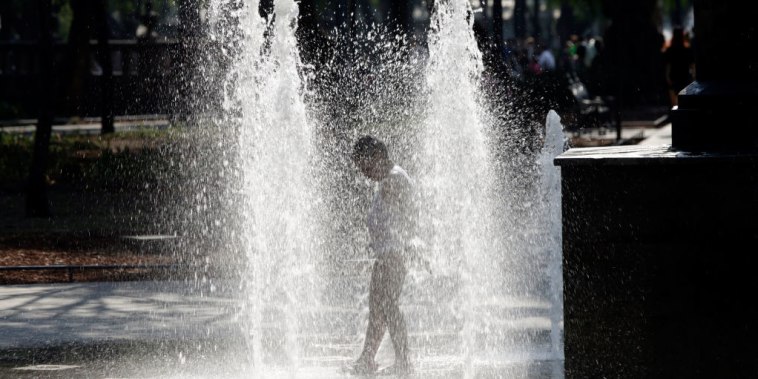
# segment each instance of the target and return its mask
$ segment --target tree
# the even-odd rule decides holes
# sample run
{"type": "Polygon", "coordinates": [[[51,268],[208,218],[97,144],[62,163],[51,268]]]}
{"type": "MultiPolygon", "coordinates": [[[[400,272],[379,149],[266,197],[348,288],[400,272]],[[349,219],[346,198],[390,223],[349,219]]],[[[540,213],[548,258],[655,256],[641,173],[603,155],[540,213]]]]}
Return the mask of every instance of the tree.
{"type": "Polygon", "coordinates": [[[94,37],[98,43],[97,48],[98,62],[102,71],[100,82],[100,109],[102,129],[101,134],[114,133],[113,97],[113,68],[111,54],[109,46],[110,32],[108,24],[107,0],[70,0],[73,17],[69,37],[69,54],[67,74],[70,79],[67,93],[68,103],[68,113],[75,115],[80,111],[79,107],[87,93],[86,91],[93,49],[89,41],[94,37]]]}
{"type": "Polygon", "coordinates": [[[503,37],[503,13],[502,0],[494,0],[492,8],[493,32],[494,35],[498,44],[501,44],[503,37]]]}
{"type": "Polygon", "coordinates": [[[526,9],[527,7],[526,0],[515,0],[514,11],[513,16],[514,34],[516,38],[522,39],[526,37],[526,9]]]}
{"type": "Polygon", "coordinates": [[[390,27],[394,27],[402,33],[410,33],[410,28],[411,17],[410,12],[411,8],[410,4],[413,3],[406,0],[389,0],[389,7],[387,17],[387,22],[390,27]]]}
{"type": "Polygon", "coordinates": [[[540,14],[541,0],[534,0],[533,4],[532,21],[532,35],[535,39],[539,39],[542,33],[541,29],[540,14]]]}
{"type": "Polygon", "coordinates": [[[296,35],[301,56],[304,62],[319,67],[323,64],[328,61],[329,54],[328,47],[328,39],[321,31],[319,27],[319,5],[316,0],[301,0],[299,7],[299,14],[298,27],[296,31],[296,35]]]}
{"type": "Polygon", "coordinates": [[[101,134],[106,134],[115,132],[114,122],[113,101],[113,69],[112,58],[109,43],[110,35],[108,23],[107,0],[98,0],[92,3],[95,8],[93,13],[98,43],[98,47],[102,71],[101,84],[101,101],[100,105],[101,119],[101,134]]]}
{"type": "Polygon", "coordinates": [[[682,23],[682,7],[681,0],[674,0],[674,8],[671,13],[671,16],[672,24],[677,25],[681,25],[682,23]]]}
{"type": "Polygon", "coordinates": [[[608,16],[611,21],[611,25],[605,32],[605,52],[609,66],[611,79],[616,88],[611,90],[623,106],[650,105],[659,104],[666,100],[665,95],[665,81],[661,50],[664,42],[663,35],[659,32],[654,20],[657,4],[657,0],[637,0],[633,2],[621,2],[610,0],[603,0],[602,7],[604,14],[608,16]]]}
{"type": "Polygon", "coordinates": [[[73,16],[69,33],[66,66],[64,77],[68,78],[67,87],[63,97],[66,101],[66,113],[72,115],[78,114],[80,105],[84,96],[87,78],[90,68],[92,52],[90,42],[92,35],[92,30],[94,23],[94,7],[90,6],[89,0],[70,0],[70,4],[73,16]]]}
{"type": "Polygon", "coordinates": [[[196,78],[196,67],[203,63],[197,61],[204,59],[198,52],[198,45],[200,41],[198,37],[201,31],[200,20],[200,8],[198,2],[194,0],[178,0],[178,12],[179,24],[178,32],[179,40],[179,67],[178,71],[180,76],[178,82],[178,101],[175,107],[179,115],[186,118],[195,107],[194,100],[196,93],[193,92],[193,84],[198,80],[202,81],[208,79],[204,77],[196,78]]]}
{"type": "Polygon", "coordinates": [[[53,65],[51,19],[51,0],[37,0],[37,19],[39,31],[38,38],[39,51],[38,60],[40,71],[38,87],[39,91],[39,99],[38,120],[35,132],[33,157],[27,185],[26,204],[26,214],[30,217],[47,217],[51,215],[49,202],[47,194],[47,187],[46,172],[48,167],[50,139],[52,130],[53,108],[53,92],[50,87],[53,81],[53,65]]]}
{"type": "Polygon", "coordinates": [[[574,34],[578,34],[576,28],[574,13],[574,7],[569,0],[561,0],[560,5],[561,13],[556,27],[559,38],[561,42],[566,41],[574,34]]]}

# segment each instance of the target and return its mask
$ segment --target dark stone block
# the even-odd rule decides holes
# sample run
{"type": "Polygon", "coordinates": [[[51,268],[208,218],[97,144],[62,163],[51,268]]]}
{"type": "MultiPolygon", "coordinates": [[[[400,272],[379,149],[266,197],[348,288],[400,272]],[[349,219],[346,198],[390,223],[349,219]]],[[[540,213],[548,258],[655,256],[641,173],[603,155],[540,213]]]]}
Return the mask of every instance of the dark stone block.
{"type": "Polygon", "coordinates": [[[679,106],[671,110],[672,130],[672,144],[675,149],[688,151],[749,151],[758,149],[758,118],[754,114],[753,106],[758,102],[758,87],[752,81],[724,81],[693,82],[678,94],[679,106]]]}
{"type": "Polygon", "coordinates": [[[758,312],[753,304],[758,288],[753,256],[758,250],[758,154],[693,154],[677,152],[666,148],[630,147],[571,150],[555,160],[562,170],[566,373],[568,378],[669,378],[758,377],[758,343],[758,312]]]}

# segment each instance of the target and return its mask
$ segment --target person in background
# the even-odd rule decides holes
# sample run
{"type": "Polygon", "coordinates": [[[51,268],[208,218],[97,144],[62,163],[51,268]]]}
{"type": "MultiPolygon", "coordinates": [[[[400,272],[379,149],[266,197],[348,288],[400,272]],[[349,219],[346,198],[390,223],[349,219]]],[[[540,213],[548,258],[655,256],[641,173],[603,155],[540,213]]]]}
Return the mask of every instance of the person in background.
{"type": "Polygon", "coordinates": [[[548,47],[542,42],[538,44],[538,51],[540,51],[537,62],[542,71],[547,71],[551,72],[556,70],[556,61],[555,57],[549,47],[548,47]]]}
{"type": "Polygon", "coordinates": [[[669,89],[669,95],[672,106],[678,105],[677,96],[679,92],[693,81],[694,63],[694,55],[690,47],[685,44],[685,38],[684,31],[680,26],[673,29],[671,42],[664,54],[666,79],[669,89]]]}

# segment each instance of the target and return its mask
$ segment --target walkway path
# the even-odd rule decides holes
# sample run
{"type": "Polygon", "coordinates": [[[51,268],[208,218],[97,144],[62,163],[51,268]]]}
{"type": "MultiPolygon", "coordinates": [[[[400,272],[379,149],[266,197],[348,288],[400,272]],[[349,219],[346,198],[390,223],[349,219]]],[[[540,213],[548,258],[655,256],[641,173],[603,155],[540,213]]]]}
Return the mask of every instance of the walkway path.
{"type": "MultiPolygon", "coordinates": [[[[242,326],[247,316],[240,312],[240,302],[235,300],[236,286],[232,283],[207,283],[197,286],[179,282],[117,282],[11,286],[0,287],[0,377],[34,377],[35,371],[16,370],[33,362],[79,366],[62,370],[59,377],[155,376],[166,377],[227,377],[242,376],[250,358],[233,353],[244,349],[246,342],[242,326]],[[133,348],[128,354],[115,353],[124,344],[133,348]],[[111,354],[102,355],[100,350],[113,350],[111,354]],[[66,355],[66,350],[77,351],[66,355]]],[[[502,345],[507,351],[499,351],[497,360],[469,361],[478,372],[500,373],[509,372],[525,378],[562,378],[562,361],[550,353],[550,320],[546,314],[549,304],[539,299],[515,298],[499,305],[503,317],[496,326],[506,332],[493,334],[478,343],[502,345]]],[[[304,348],[297,377],[335,377],[336,368],[353,358],[360,348],[363,313],[357,308],[334,306],[317,309],[298,309],[301,318],[314,327],[313,333],[297,336],[304,348]]],[[[410,331],[411,345],[417,355],[418,377],[459,377],[461,372],[459,332],[439,328],[442,314],[435,303],[405,304],[410,331]]],[[[391,343],[385,341],[379,355],[380,362],[392,362],[391,343]]],[[[264,329],[263,333],[278,329],[282,320],[273,319],[264,329]]]]}
{"type": "Polygon", "coordinates": [[[144,339],[180,339],[192,337],[199,333],[198,324],[219,336],[232,332],[228,309],[234,305],[228,296],[205,289],[195,293],[182,283],[146,282],[109,282],[42,285],[0,286],[0,333],[3,337],[0,341],[0,349],[64,345],[73,342],[93,342],[144,339]]]}
{"type": "Polygon", "coordinates": [[[670,145],[672,142],[672,124],[669,123],[659,128],[649,132],[646,136],[647,137],[645,140],[641,141],[639,145],[645,146],[666,145],[670,145]]]}

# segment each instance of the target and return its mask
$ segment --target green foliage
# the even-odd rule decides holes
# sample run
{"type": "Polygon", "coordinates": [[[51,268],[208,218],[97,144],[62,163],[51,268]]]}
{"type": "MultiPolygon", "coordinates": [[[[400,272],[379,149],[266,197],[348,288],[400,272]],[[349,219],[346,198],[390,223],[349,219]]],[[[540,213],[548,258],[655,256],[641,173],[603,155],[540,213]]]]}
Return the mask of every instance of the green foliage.
{"type": "Polygon", "coordinates": [[[111,133],[103,136],[99,136],[100,139],[104,141],[127,140],[134,140],[149,141],[165,139],[172,139],[175,135],[175,129],[160,129],[144,127],[141,127],[135,130],[121,131],[115,133],[111,133]]]}
{"type": "Polygon", "coordinates": [[[58,8],[57,9],[58,26],[57,35],[61,40],[67,40],[70,32],[71,25],[73,18],[73,12],[69,2],[69,0],[53,0],[54,9],[58,8]]]}
{"type": "Polygon", "coordinates": [[[4,133],[0,133],[0,180],[16,181],[16,182],[24,180],[28,174],[32,156],[33,142],[31,138],[21,135],[13,135],[4,133]]]}
{"type": "MultiPolygon", "coordinates": [[[[54,135],[51,141],[47,177],[52,184],[78,187],[84,189],[122,192],[127,191],[137,192],[153,188],[178,174],[172,171],[179,167],[171,162],[179,158],[172,155],[177,150],[169,148],[173,140],[172,133],[147,129],[113,134],[105,137],[95,136],[62,136],[54,135]]],[[[33,155],[33,137],[29,135],[0,133],[0,187],[21,189],[28,175],[33,155]]]]}
{"type": "Polygon", "coordinates": [[[136,10],[136,5],[134,0],[109,0],[108,6],[110,10],[119,12],[123,14],[132,13],[136,10]]]}
{"type": "Polygon", "coordinates": [[[8,119],[13,118],[17,118],[21,114],[20,110],[18,106],[14,104],[2,101],[0,101],[0,118],[8,119]]]}
{"type": "Polygon", "coordinates": [[[676,6],[676,2],[679,1],[682,10],[685,10],[689,8],[692,4],[692,0],[663,0],[662,3],[664,12],[670,12],[674,10],[676,6]]]}

